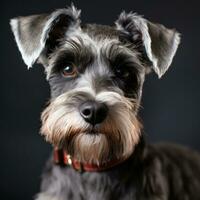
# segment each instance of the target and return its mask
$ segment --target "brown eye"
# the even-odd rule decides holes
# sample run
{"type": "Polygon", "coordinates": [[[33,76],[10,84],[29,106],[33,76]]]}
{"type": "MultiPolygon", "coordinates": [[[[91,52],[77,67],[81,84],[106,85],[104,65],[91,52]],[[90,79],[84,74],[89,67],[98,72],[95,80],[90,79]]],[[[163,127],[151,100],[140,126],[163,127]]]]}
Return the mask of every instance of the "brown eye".
{"type": "Polygon", "coordinates": [[[128,78],[130,74],[130,72],[129,71],[125,69],[117,68],[115,71],[116,75],[119,77],[124,78],[128,78]]]}
{"type": "Polygon", "coordinates": [[[65,77],[75,77],[77,74],[76,67],[74,65],[70,64],[66,65],[62,71],[62,75],[65,77]]]}

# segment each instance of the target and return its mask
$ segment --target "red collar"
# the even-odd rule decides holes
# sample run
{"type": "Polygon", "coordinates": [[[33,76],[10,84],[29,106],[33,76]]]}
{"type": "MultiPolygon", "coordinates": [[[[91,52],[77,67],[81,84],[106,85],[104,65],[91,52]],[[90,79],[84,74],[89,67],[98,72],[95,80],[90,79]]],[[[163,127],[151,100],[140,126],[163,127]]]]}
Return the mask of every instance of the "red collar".
{"type": "Polygon", "coordinates": [[[107,170],[119,164],[120,164],[128,158],[112,160],[104,164],[100,165],[88,163],[82,163],[75,159],[71,158],[72,157],[68,154],[62,149],[54,148],[54,155],[53,153],[54,162],[59,165],[64,166],[71,166],[76,170],[82,172],[86,171],[89,172],[98,172],[102,171],[107,170]]]}

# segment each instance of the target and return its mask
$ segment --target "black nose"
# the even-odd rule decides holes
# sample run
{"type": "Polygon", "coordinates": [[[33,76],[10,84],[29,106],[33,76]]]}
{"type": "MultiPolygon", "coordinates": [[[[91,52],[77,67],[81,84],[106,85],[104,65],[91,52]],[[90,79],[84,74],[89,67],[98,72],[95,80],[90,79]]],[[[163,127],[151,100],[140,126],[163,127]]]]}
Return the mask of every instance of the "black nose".
{"type": "Polygon", "coordinates": [[[82,104],[81,105],[79,109],[81,115],[84,119],[87,122],[93,125],[101,123],[106,117],[108,112],[108,107],[103,103],[92,101],[87,101],[82,104]]]}

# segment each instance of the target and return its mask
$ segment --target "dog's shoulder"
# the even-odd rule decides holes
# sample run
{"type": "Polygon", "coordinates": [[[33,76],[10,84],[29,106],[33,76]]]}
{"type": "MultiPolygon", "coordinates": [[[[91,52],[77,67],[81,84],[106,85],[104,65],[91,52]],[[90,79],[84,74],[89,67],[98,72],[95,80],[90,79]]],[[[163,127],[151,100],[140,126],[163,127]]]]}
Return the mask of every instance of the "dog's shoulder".
{"type": "Polygon", "coordinates": [[[181,163],[179,164],[183,165],[186,163],[200,166],[200,153],[190,148],[179,144],[167,143],[158,143],[156,144],[152,144],[147,147],[150,155],[152,153],[157,155],[162,161],[167,160],[172,162],[172,160],[174,164],[177,163],[181,163]]]}
{"type": "Polygon", "coordinates": [[[144,152],[143,157],[142,163],[143,169],[143,183],[144,191],[150,195],[155,194],[155,195],[164,194],[169,194],[169,199],[183,199],[187,196],[191,197],[193,198],[189,198],[195,200],[200,198],[199,190],[200,180],[200,155],[198,152],[191,149],[190,148],[175,144],[163,143],[153,144],[147,146],[144,152]]]}

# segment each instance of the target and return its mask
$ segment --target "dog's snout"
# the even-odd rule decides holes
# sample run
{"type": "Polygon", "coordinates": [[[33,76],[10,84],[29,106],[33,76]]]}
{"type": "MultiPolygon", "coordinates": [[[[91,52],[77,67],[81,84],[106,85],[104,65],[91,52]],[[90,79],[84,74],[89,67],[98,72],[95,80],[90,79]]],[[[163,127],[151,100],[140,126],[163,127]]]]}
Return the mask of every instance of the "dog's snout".
{"type": "Polygon", "coordinates": [[[87,122],[93,125],[101,123],[106,118],[108,111],[108,107],[103,103],[92,101],[87,101],[82,104],[81,105],[79,109],[80,114],[84,119],[87,122]]]}

